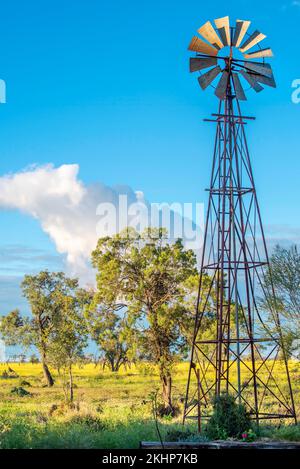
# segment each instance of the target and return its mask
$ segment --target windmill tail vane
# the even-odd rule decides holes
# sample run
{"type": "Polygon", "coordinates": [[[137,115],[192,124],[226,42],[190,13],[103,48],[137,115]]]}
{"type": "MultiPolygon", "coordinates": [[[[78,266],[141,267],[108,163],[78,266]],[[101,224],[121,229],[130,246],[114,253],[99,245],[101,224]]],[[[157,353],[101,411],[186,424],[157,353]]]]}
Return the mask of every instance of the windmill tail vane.
{"type": "Polygon", "coordinates": [[[288,418],[296,420],[294,400],[279,316],[274,306],[276,302],[273,285],[266,290],[265,275],[269,268],[268,254],[245,131],[245,127],[253,118],[242,114],[239,101],[246,101],[246,88],[257,93],[262,91],[265,86],[276,88],[272,68],[264,59],[274,56],[270,47],[262,48],[260,43],[267,37],[259,31],[249,32],[251,21],[237,20],[232,28],[228,16],[214,20],[214,27],[209,20],[198,31],[199,35],[192,38],[189,49],[197,55],[190,58],[190,72],[200,72],[198,82],[203,91],[210,86],[219,100],[218,111],[205,121],[216,123],[216,131],[212,167],[201,261],[199,286],[183,420],[196,419],[200,430],[202,421],[211,417],[213,398],[224,393],[233,395],[237,402],[244,404],[255,421],[288,418]],[[269,307],[267,312],[262,309],[259,297],[264,298],[269,307]]]}

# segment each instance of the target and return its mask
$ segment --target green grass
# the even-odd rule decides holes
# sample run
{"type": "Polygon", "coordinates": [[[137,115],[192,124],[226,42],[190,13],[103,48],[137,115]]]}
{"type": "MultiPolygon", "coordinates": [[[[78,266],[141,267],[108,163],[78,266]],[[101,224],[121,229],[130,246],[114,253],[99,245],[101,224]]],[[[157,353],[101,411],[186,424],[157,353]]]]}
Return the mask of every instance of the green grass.
{"type": "MultiPolygon", "coordinates": [[[[0,448],[138,448],[140,440],[158,440],[149,394],[159,387],[159,378],[155,369],[142,366],[114,373],[103,371],[91,364],[74,370],[76,387],[75,392],[75,409],[71,409],[64,404],[64,397],[58,376],[55,375],[56,382],[53,388],[43,388],[42,373],[40,364],[13,364],[9,365],[18,373],[18,378],[0,379],[0,448]],[[32,386],[24,388],[32,394],[23,396],[10,392],[14,388],[20,386],[25,379],[32,386]]],[[[274,426],[261,428],[261,436],[265,438],[300,441],[300,426],[282,426],[278,429],[274,426]]],[[[183,363],[178,365],[175,371],[173,396],[176,403],[182,409],[182,398],[185,392],[187,365],[183,363]]],[[[171,439],[182,432],[181,415],[173,419],[160,419],[159,426],[163,438],[171,439]]],[[[300,364],[294,363],[291,372],[295,379],[300,373],[300,364]]],[[[299,403],[300,380],[294,379],[297,384],[295,396],[299,403]]],[[[191,425],[184,430],[195,432],[195,428],[191,425]]],[[[6,366],[0,364],[0,377],[6,366]]]]}

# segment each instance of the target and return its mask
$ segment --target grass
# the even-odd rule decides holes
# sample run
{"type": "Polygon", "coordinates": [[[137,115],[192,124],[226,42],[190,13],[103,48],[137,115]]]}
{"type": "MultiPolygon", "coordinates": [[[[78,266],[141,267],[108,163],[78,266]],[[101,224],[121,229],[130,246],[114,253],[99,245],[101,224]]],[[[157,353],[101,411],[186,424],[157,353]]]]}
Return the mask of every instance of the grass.
{"type": "MultiPolygon", "coordinates": [[[[149,394],[159,387],[159,377],[154,367],[142,365],[114,373],[96,368],[91,363],[80,368],[75,366],[74,373],[76,386],[75,393],[75,408],[71,409],[64,404],[64,397],[58,376],[54,372],[55,384],[51,389],[43,387],[41,364],[9,364],[19,377],[0,379],[0,448],[138,448],[140,440],[158,440],[152,413],[152,406],[149,394]],[[13,388],[20,387],[25,381],[31,384],[23,387],[29,394],[11,392],[13,388]]],[[[272,426],[261,428],[261,437],[300,442],[300,426],[282,424],[279,428],[272,426]]],[[[185,393],[187,370],[187,363],[177,364],[174,374],[174,387],[173,394],[175,402],[182,408],[182,399],[185,393]]],[[[158,422],[163,439],[171,439],[182,434],[181,415],[173,419],[163,418],[158,422]]],[[[296,385],[295,394],[296,402],[299,403],[300,389],[300,364],[292,363],[291,372],[293,381],[296,385]]],[[[189,425],[184,431],[195,432],[195,426],[189,425]]],[[[7,367],[5,364],[0,364],[0,376],[7,367]]]]}

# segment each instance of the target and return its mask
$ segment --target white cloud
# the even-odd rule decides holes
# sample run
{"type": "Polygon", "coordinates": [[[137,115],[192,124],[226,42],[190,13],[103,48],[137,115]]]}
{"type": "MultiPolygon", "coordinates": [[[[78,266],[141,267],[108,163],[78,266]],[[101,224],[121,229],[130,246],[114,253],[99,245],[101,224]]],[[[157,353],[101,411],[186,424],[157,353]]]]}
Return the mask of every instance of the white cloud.
{"type": "Polygon", "coordinates": [[[38,219],[44,232],[46,232],[54,243],[58,252],[66,256],[68,269],[71,274],[79,275],[83,281],[93,282],[93,276],[89,263],[90,253],[95,248],[97,240],[96,227],[97,220],[96,213],[96,206],[102,202],[112,202],[117,206],[119,193],[127,194],[129,203],[135,202],[141,197],[141,193],[135,194],[128,186],[109,187],[99,183],[86,187],[78,178],[79,165],[75,164],[71,165],[63,165],[57,168],[50,164],[42,167],[31,167],[21,172],[0,177],[0,209],[16,209],[38,219]]]}

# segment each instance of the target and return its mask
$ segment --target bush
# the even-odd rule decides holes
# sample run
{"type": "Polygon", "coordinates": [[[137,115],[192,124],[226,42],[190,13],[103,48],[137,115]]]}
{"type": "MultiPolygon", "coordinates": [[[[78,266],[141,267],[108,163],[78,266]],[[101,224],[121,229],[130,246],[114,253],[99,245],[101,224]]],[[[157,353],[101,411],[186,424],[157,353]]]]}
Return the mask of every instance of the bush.
{"type": "Polygon", "coordinates": [[[22,387],[15,387],[10,390],[11,394],[15,394],[19,396],[20,397],[31,396],[33,395],[22,387]]]}
{"type": "Polygon", "coordinates": [[[215,398],[213,406],[213,413],[207,425],[206,430],[207,436],[212,439],[226,439],[230,437],[237,438],[241,438],[242,435],[246,430],[251,429],[251,421],[249,415],[246,410],[245,406],[241,404],[237,404],[233,396],[226,394],[224,394],[215,398]]]}
{"type": "Polygon", "coordinates": [[[165,441],[171,442],[175,442],[179,441],[184,442],[184,441],[189,442],[195,442],[208,441],[208,439],[205,435],[191,431],[190,429],[183,430],[177,429],[172,429],[168,430],[165,437],[165,441]]]}
{"type": "Polygon", "coordinates": [[[156,367],[153,365],[149,363],[145,363],[141,362],[137,367],[139,373],[143,376],[155,376],[157,373],[156,367]]]}
{"type": "Polygon", "coordinates": [[[93,432],[97,432],[102,431],[106,429],[106,424],[99,419],[98,417],[94,417],[93,415],[88,414],[86,415],[80,415],[74,416],[68,421],[68,425],[76,425],[88,427],[89,430],[93,432]]]}

